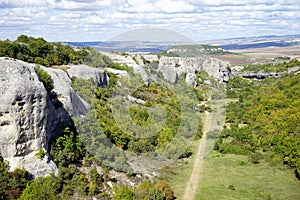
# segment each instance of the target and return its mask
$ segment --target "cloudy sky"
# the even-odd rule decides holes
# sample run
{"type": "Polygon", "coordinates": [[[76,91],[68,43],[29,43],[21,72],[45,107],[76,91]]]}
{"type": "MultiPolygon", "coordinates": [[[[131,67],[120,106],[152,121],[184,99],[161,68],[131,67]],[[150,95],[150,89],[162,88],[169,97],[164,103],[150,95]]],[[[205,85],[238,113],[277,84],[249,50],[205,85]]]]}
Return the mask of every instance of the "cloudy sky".
{"type": "Polygon", "coordinates": [[[166,29],[175,31],[197,41],[235,37],[249,36],[300,34],[300,0],[0,0],[0,39],[16,39],[18,35],[25,34],[36,37],[42,37],[50,41],[93,41],[106,40],[116,36],[121,33],[136,29],[153,28],[166,29]]]}

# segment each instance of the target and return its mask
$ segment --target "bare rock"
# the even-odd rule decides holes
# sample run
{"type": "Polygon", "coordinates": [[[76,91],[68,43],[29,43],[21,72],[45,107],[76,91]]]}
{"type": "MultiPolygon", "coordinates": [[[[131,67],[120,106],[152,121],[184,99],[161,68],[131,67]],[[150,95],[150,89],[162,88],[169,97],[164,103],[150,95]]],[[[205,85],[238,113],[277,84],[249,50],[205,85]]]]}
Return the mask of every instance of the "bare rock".
{"type": "Polygon", "coordinates": [[[35,155],[40,148],[48,149],[49,143],[52,137],[55,137],[57,127],[62,123],[70,124],[70,117],[63,107],[58,107],[54,105],[50,96],[44,87],[38,76],[35,72],[33,64],[29,64],[24,62],[7,58],[0,58],[0,144],[0,153],[4,159],[8,160],[12,170],[17,167],[21,168],[23,167],[31,173],[35,175],[46,174],[56,170],[52,162],[41,162],[35,155]],[[40,168],[29,167],[28,163],[36,163],[40,168]]]}
{"type": "Polygon", "coordinates": [[[123,70],[119,70],[111,68],[106,68],[107,72],[113,73],[114,74],[120,77],[127,77],[125,78],[130,79],[130,77],[127,71],[123,70]]]}
{"type": "Polygon", "coordinates": [[[90,67],[86,65],[68,65],[69,69],[68,67],[67,71],[70,76],[71,77],[75,77],[83,79],[88,79],[92,78],[98,86],[99,87],[107,87],[108,85],[108,77],[104,70],[97,68],[90,67]]]}
{"type": "Polygon", "coordinates": [[[199,72],[204,71],[210,76],[220,82],[227,82],[231,76],[231,72],[229,68],[229,63],[220,60],[215,58],[202,56],[204,57],[192,57],[188,58],[174,57],[162,57],[159,61],[158,67],[158,71],[162,73],[165,79],[175,83],[178,79],[175,78],[177,73],[177,78],[181,74],[185,72],[187,73],[186,81],[188,84],[195,85],[195,74],[199,72]]]}
{"type": "Polygon", "coordinates": [[[113,62],[121,64],[126,65],[132,68],[135,73],[140,75],[143,81],[146,85],[148,85],[150,84],[150,80],[143,66],[143,64],[140,60],[139,63],[136,63],[130,55],[122,55],[110,53],[105,52],[103,54],[109,57],[113,62]]]}
{"type": "MultiPolygon", "coordinates": [[[[54,91],[57,96],[57,98],[63,105],[63,106],[70,116],[76,116],[85,115],[89,110],[89,106],[87,102],[86,102],[78,96],[72,88],[71,85],[71,79],[66,72],[60,69],[58,69],[42,67],[43,70],[47,71],[49,75],[50,75],[54,85],[53,93],[54,91]]],[[[84,76],[88,76],[86,74],[82,73],[84,76]]],[[[90,77],[93,78],[93,76],[90,77]]]]}

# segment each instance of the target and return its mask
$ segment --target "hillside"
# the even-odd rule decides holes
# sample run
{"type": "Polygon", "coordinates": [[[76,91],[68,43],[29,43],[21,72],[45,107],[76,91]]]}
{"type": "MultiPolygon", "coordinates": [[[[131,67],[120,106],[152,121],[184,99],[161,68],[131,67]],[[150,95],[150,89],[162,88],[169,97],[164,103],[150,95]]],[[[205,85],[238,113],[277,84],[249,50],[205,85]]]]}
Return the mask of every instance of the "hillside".
{"type": "MultiPolygon", "coordinates": [[[[229,104],[226,115],[227,128],[223,132],[215,148],[221,152],[226,153],[235,153],[245,155],[249,155],[252,162],[260,162],[259,159],[265,159],[274,162],[280,162],[286,164],[295,169],[296,176],[299,177],[300,169],[300,151],[299,147],[300,143],[299,136],[299,124],[300,108],[299,99],[300,83],[299,68],[296,68],[296,71],[286,72],[279,78],[267,78],[262,81],[252,80],[240,78],[231,79],[227,85],[227,98],[238,98],[238,102],[229,104]]],[[[292,61],[282,64],[267,65],[275,71],[279,71],[290,66],[299,66],[299,61],[292,61]]],[[[248,70],[257,68],[264,69],[261,65],[248,66],[248,70]]]]}
{"type": "MultiPolygon", "coordinates": [[[[181,57],[162,55],[119,52],[99,52],[89,47],[75,48],[57,43],[50,43],[41,38],[20,36],[17,41],[0,41],[0,52],[4,57],[0,57],[0,94],[0,145],[0,199],[91,199],[172,199],[184,197],[188,199],[197,196],[201,176],[207,176],[204,170],[212,164],[217,166],[218,160],[230,168],[230,163],[226,158],[243,163],[254,173],[259,164],[280,166],[284,165],[295,171],[294,176],[299,178],[300,167],[299,140],[299,79],[299,61],[295,59],[287,60],[277,60],[272,63],[252,64],[230,68],[230,63],[211,57],[226,53],[217,47],[207,46],[179,46],[171,48],[166,54],[182,53],[181,57]],[[223,159],[208,159],[213,148],[223,159]],[[181,169],[192,170],[181,174],[181,169]],[[225,101],[229,102],[225,113],[225,101]],[[222,126],[226,114],[226,124],[222,126]]],[[[250,183],[256,187],[261,180],[257,178],[250,183]]],[[[290,171],[281,173],[283,181],[287,175],[290,171]]],[[[229,190],[235,190],[236,182],[234,186],[228,186],[229,190]]],[[[258,192],[263,198],[269,195],[258,192]]],[[[272,167],[263,173],[272,171],[272,167]]],[[[271,191],[262,187],[263,191],[271,191]]],[[[241,197],[245,197],[239,189],[241,197]]]]}
{"type": "Polygon", "coordinates": [[[207,55],[217,55],[232,54],[228,51],[225,51],[225,50],[219,47],[207,45],[177,45],[179,46],[174,46],[166,50],[165,52],[161,53],[161,55],[177,57],[195,57],[207,55]]]}

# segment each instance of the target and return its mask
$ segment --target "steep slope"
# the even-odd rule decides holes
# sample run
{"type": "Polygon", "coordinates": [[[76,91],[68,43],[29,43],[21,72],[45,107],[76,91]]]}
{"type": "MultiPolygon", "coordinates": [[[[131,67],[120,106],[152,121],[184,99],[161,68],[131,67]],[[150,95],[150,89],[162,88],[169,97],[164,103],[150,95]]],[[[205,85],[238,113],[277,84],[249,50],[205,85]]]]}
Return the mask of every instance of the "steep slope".
{"type": "MultiPolygon", "coordinates": [[[[63,124],[68,125],[72,124],[71,116],[77,116],[86,114],[89,109],[88,104],[79,97],[74,91],[70,85],[72,80],[67,73],[61,69],[47,68],[41,66],[41,69],[45,71],[50,75],[53,82],[53,90],[47,91],[34,69],[35,65],[21,61],[8,58],[0,58],[0,125],[0,153],[3,158],[9,162],[11,169],[18,168],[24,168],[31,173],[36,176],[49,174],[49,172],[58,170],[47,154],[43,160],[37,158],[36,154],[40,148],[47,150],[51,139],[57,137],[59,127],[63,124]]],[[[103,70],[91,68],[86,66],[78,70],[78,75],[86,74],[82,78],[94,78],[98,85],[107,86],[107,75],[103,70]],[[99,77],[103,78],[98,80],[99,77]]]]}

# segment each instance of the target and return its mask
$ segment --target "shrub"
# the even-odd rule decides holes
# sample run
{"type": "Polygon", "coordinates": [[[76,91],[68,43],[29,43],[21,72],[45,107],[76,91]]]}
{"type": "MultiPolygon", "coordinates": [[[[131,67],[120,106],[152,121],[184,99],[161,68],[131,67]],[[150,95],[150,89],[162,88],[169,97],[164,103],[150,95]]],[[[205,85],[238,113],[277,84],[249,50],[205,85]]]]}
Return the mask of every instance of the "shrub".
{"type": "Polygon", "coordinates": [[[114,192],[115,194],[113,195],[113,199],[116,200],[132,200],[136,199],[134,193],[133,189],[125,185],[121,185],[123,186],[117,187],[114,188],[114,192]]]}
{"type": "Polygon", "coordinates": [[[42,199],[53,200],[59,199],[57,197],[58,194],[59,184],[56,182],[54,177],[50,176],[51,177],[39,177],[33,180],[26,188],[23,192],[21,196],[21,199],[24,200],[38,200],[42,199]]]}
{"type": "Polygon", "coordinates": [[[37,65],[34,68],[35,72],[38,74],[39,78],[39,79],[43,84],[46,90],[49,92],[54,88],[54,85],[50,75],[45,71],[42,69],[37,65]]]}
{"type": "Polygon", "coordinates": [[[41,150],[40,148],[36,154],[37,158],[42,159],[43,159],[46,154],[46,151],[45,153],[44,149],[41,148],[41,150]]]}

